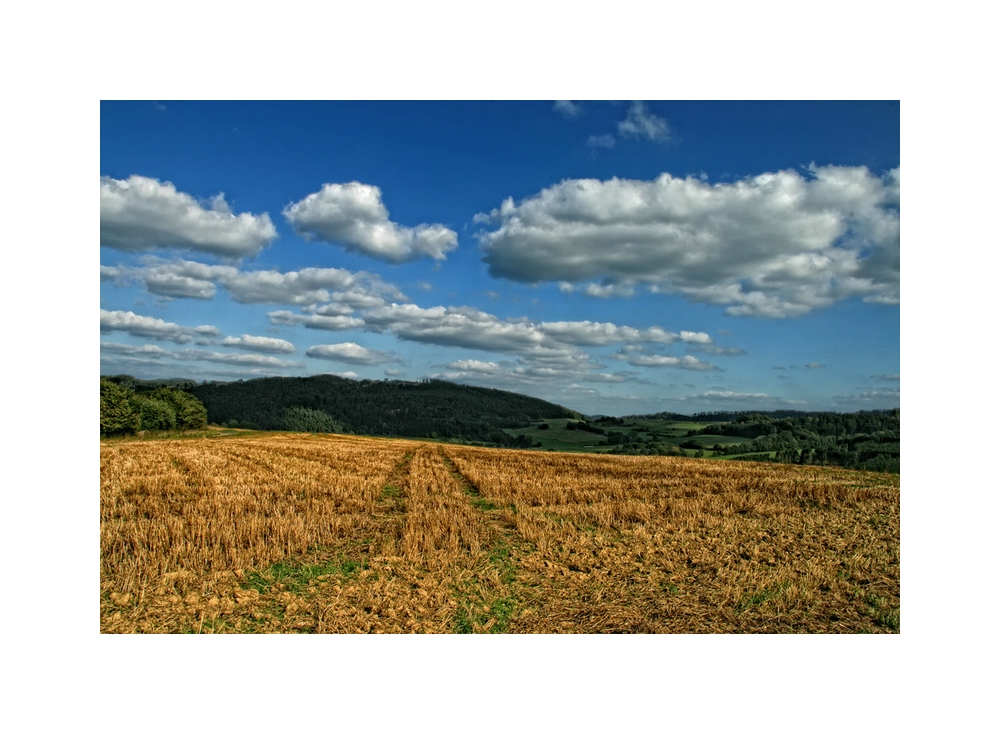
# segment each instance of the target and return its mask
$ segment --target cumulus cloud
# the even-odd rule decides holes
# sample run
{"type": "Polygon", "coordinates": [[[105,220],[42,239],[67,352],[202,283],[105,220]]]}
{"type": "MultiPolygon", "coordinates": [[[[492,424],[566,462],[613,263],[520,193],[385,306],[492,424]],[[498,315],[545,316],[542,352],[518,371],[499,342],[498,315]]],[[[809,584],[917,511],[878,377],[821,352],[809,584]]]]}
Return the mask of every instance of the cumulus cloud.
{"type": "Polygon", "coordinates": [[[618,123],[619,134],[625,137],[645,138],[657,142],[667,142],[670,138],[671,133],[669,125],[665,119],[650,112],[644,102],[636,101],[631,104],[626,119],[618,123]]]}
{"type": "Polygon", "coordinates": [[[222,346],[228,346],[268,353],[291,353],[295,351],[294,345],[286,340],[274,338],[244,334],[239,337],[226,337],[221,343],[222,346]]]}
{"type": "Polygon", "coordinates": [[[132,252],[162,248],[178,248],[198,251],[226,257],[254,256],[278,236],[268,214],[256,215],[247,213],[233,214],[221,193],[205,206],[190,195],[179,191],[170,182],[134,175],[125,180],[118,180],[105,176],[100,177],[100,230],[101,246],[132,252]]]}
{"type": "Polygon", "coordinates": [[[804,173],[789,170],[763,174],[732,183],[711,184],[693,177],[679,179],[665,173],[652,181],[575,179],[562,181],[517,204],[510,197],[489,215],[496,228],[478,234],[490,275],[523,282],[555,281],[563,291],[597,279],[592,295],[617,295],[611,288],[626,290],[644,283],[652,292],[677,293],[693,301],[724,305],[732,316],[783,317],[799,315],[856,295],[877,303],[899,303],[899,168],[878,177],[865,167],[813,166],[804,173]]]}
{"type": "Polygon", "coordinates": [[[687,399],[693,400],[700,399],[730,401],[737,400],[762,400],[771,399],[771,396],[765,393],[749,393],[737,392],[726,390],[710,390],[706,392],[698,395],[690,396],[687,399]]]}
{"type": "Polygon", "coordinates": [[[529,358],[519,358],[513,362],[509,361],[495,362],[472,359],[454,361],[446,365],[447,371],[433,374],[428,377],[466,383],[522,389],[526,387],[550,387],[554,385],[565,385],[570,380],[607,383],[644,382],[635,372],[627,371],[615,373],[593,373],[592,369],[599,366],[592,363],[576,363],[568,362],[563,364],[538,362],[529,358]]]}
{"type": "Polygon", "coordinates": [[[715,365],[701,361],[690,355],[679,357],[664,355],[654,355],[633,353],[623,355],[624,360],[633,366],[654,367],[676,367],[682,369],[698,371],[710,371],[719,369],[715,365]]]}
{"type": "Polygon", "coordinates": [[[711,343],[711,338],[702,332],[684,331],[677,333],[667,331],[657,326],[641,329],[608,323],[586,321],[570,322],[533,322],[527,319],[502,320],[494,315],[469,307],[443,307],[422,308],[413,304],[393,304],[365,311],[363,315],[366,327],[378,331],[390,331],[404,339],[441,345],[527,355],[537,358],[562,358],[570,347],[603,346],[622,342],[671,344],[678,340],[697,343],[711,343]]]}
{"type": "Polygon", "coordinates": [[[581,105],[572,101],[561,100],[554,102],[553,109],[568,118],[579,116],[583,111],[581,105]]]}
{"type": "Polygon", "coordinates": [[[329,183],[323,185],[322,189],[285,208],[283,214],[299,235],[312,239],[339,244],[352,251],[392,263],[399,263],[423,257],[444,260],[449,252],[457,247],[457,233],[441,224],[422,224],[412,228],[403,226],[389,220],[388,211],[382,201],[379,187],[355,182],[345,184],[329,183]]]}
{"type": "Polygon", "coordinates": [[[157,359],[155,358],[169,357],[172,353],[156,345],[148,345],[138,346],[109,342],[100,342],[100,350],[103,352],[133,356],[140,356],[157,359]]]}
{"type": "Polygon", "coordinates": [[[269,356],[254,354],[230,354],[189,349],[178,352],[179,358],[194,361],[205,361],[237,365],[280,367],[299,367],[298,363],[269,356]]]}
{"type": "Polygon", "coordinates": [[[169,360],[189,362],[197,362],[202,361],[244,366],[284,368],[299,367],[298,363],[263,355],[251,354],[229,354],[197,349],[186,349],[175,351],[166,350],[154,345],[137,346],[108,342],[100,342],[101,352],[133,358],[144,358],[132,361],[141,363],[147,360],[169,360]]]}
{"type": "Polygon", "coordinates": [[[261,271],[241,272],[225,278],[221,281],[236,301],[243,303],[280,303],[292,305],[311,305],[325,303],[339,304],[354,309],[386,304],[386,298],[405,301],[405,297],[396,287],[382,281],[378,276],[363,271],[355,273],[344,269],[334,268],[306,268],[301,270],[282,273],[277,271],[261,271]]]}
{"type": "Polygon", "coordinates": [[[217,284],[227,290],[234,301],[246,304],[271,303],[337,309],[337,313],[348,314],[356,309],[384,305],[388,300],[405,301],[406,297],[397,287],[381,280],[380,276],[363,271],[353,272],[338,268],[306,268],[296,271],[281,272],[274,270],[245,271],[230,265],[211,265],[183,259],[169,261],[150,257],[139,267],[101,267],[101,280],[123,285],[131,281],[140,281],[151,294],[167,297],[210,299],[215,296],[217,284]]]}
{"type": "Polygon", "coordinates": [[[331,316],[315,314],[296,314],[290,311],[282,310],[267,313],[267,316],[272,324],[289,326],[302,325],[306,328],[333,331],[344,331],[364,327],[364,320],[346,315],[331,316]]]}
{"type": "Polygon", "coordinates": [[[451,370],[481,372],[491,374],[503,370],[503,367],[497,363],[478,360],[459,360],[448,364],[447,367],[451,370]]]}
{"type": "Polygon", "coordinates": [[[656,326],[646,329],[640,329],[608,323],[584,321],[574,322],[540,322],[537,326],[538,330],[564,343],[580,346],[602,346],[622,342],[671,344],[678,340],[703,344],[711,344],[711,336],[701,332],[681,331],[679,335],[656,326]]]}
{"type": "Polygon", "coordinates": [[[390,330],[402,339],[448,346],[453,346],[502,352],[517,352],[545,346],[546,336],[527,321],[502,321],[495,316],[469,307],[447,307],[439,306],[425,309],[412,304],[392,304],[387,306],[368,310],[363,317],[368,328],[378,331],[390,330]]]}
{"type": "Polygon", "coordinates": [[[130,311],[107,311],[101,308],[100,317],[100,333],[119,331],[138,337],[170,341],[180,344],[188,343],[194,339],[205,339],[219,336],[220,332],[216,327],[206,325],[195,327],[185,327],[153,317],[138,315],[130,311]]]}
{"type": "Polygon", "coordinates": [[[371,366],[401,361],[399,358],[388,352],[367,349],[353,342],[345,342],[336,344],[318,345],[309,348],[306,352],[307,356],[346,363],[371,366]]]}

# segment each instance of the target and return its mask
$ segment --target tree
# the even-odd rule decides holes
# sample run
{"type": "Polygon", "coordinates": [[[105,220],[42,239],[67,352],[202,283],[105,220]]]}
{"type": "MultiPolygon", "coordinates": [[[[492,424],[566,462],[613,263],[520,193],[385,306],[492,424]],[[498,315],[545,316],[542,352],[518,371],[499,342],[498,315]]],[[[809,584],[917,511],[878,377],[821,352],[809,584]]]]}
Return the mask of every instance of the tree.
{"type": "Polygon", "coordinates": [[[164,402],[171,407],[175,415],[177,428],[189,430],[200,429],[207,427],[207,409],[195,397],[182,390],[170,388],[161,388],[151,393],[150,397],[164,402]]]}
{"type": "Polygon", "coordinates": [[[106,379],[102,378],[100,382],[100,425],[101,435],[109,436],[131,433],[139,429],[139,416],[134,412],[130,401],[131,391],[106,379]]]}
{"type": "Polygon", "coordinates": [[[132,398],[134,409],[140,417],[140,429],[145,430],[169,430],[177,427],[176,414],[170,404],[163,400],[137,395],[132,398]]]}

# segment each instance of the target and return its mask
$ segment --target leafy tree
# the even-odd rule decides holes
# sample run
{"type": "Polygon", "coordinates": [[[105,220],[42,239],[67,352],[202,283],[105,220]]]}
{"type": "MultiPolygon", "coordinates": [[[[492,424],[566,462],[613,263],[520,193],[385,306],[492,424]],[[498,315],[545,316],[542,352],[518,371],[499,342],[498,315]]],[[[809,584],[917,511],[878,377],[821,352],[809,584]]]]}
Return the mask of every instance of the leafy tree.
{"type": "Polygon", "coordinates": [[[166,401],[140,395],[135,395],[132,400],[135,412],[139,415],[141,430],[170,430],[177,427],[176,412],[166,401]]]}
{"type": "Polygon", "coordinates": [[[139,424],[139,416],[134,412],[130,401],[131,391],[109,380],[102,378],[100,382],[100,425],[101,435],[109,436],[127,434],[138,430],[139,424]]]}
{"type": "Polygon", "coordinates": [[[171,407],[175,415],[177,428],[190,430],[197,429],[204,429],[207,425],[207,410],[198,400],[188,393],[182,390],[164,387],[156,390],[150,394],[151,398],[164,402],[171,407]]]}

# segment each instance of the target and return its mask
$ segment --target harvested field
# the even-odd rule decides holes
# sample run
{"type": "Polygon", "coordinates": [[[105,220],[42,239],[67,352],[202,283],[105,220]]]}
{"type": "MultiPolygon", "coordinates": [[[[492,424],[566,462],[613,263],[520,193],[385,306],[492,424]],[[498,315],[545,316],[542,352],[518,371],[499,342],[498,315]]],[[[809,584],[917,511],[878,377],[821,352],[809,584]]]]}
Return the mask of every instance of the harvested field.
{"type": "Polygon", "coordinates": [[[659,457],[605,456],[488,449],[362,437],[257,434],[223,438],[105,442],[101,446],[101,632],[501,632],[522,633],[899,632],[899,476],[823,468],[659,457]]]}

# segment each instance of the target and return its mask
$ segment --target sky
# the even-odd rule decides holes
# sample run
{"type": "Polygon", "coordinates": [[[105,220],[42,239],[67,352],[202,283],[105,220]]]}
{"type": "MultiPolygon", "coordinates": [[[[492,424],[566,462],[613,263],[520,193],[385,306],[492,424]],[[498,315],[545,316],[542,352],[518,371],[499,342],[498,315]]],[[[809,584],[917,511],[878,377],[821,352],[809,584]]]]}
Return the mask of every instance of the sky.
{"type": "Polygon", "coordinates": [[[594,415],[779,409],[857,411],[900,405],[899,191],[900,105],[897,101],[803,102],[537,101],[522,102],[102,102],[100,107],[101,373],[214,380],[335,374],[354,379],[437,379],[517,391],[594,415]]]}

